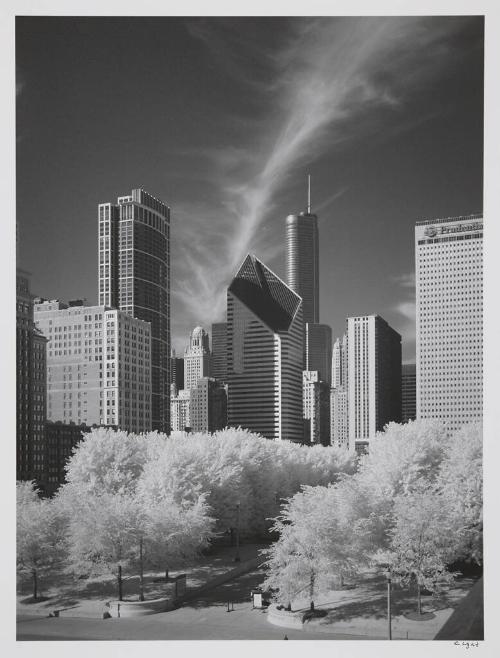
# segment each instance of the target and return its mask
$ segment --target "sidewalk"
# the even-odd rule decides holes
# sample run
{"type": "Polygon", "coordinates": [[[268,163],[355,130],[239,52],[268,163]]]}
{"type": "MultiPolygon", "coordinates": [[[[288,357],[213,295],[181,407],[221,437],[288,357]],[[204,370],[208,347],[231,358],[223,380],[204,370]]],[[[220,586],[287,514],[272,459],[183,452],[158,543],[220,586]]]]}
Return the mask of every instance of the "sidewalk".
{"type": "MultiPolygon", "coordinates": [[[[388,640],[387,597],[386,580],[378,574],[368,573],[360,577],[351,589],[337,590],[315,600],[316,616],[308,620],[304,618],[309,608],[309,602],[304,598],[293,602],[294,613],[286,613],[271,605],[268,615],[268,621],[282,627],[296,628],[316,633],[320,632],[358,636],[362,635],[388,640]]],[[[432,613],[419,620],[410,619],[407,615],[416,611],[416,594],[393,585],[391,606],[392,616],[391,622],[392,640],[433,640],[477,581],[470,578],[460,578],[447,591],[436,597],[427,596],[423,597],[423,613],[432,613]]]]}
{"type": "MultiPolygon", "coordinates": [[[[17,596],[17,614],[48,616],[57,610],[60,617],[73,617],[102,618],[106,602],[117,599],[116,576],[105,576],[80,580],[64,575],[49,583],[45,580],[40,579],[40,594],[48,599],[35,603],[22,602],[29,597],[29,582],[25,583],[22,594],[17,596]]],[[[169,577],[174,577],[182,573],[186,574],[187,591],[182,601],[188,600],[201,592],[216,586],[253,568],[260,562],[259,550],[266,546],[262,544],[245,544],[240,546],[240,562],[234,562],[236,547],[225,546],[214,548],[212,554],[202,557],[195,563],[184,568],[169,571],[169,577]]],[[[164,582],[154,583],[155,578],[163,577],[165,573],[149,572],[145,574],[145,595],[147,599],[154,599],[163,597],[170,591],[171,585],[164,582]]],[[[124,572],[123,590],[124,600],[137,601],[139,593],[139,576],[129,576],[124,572]]]]}

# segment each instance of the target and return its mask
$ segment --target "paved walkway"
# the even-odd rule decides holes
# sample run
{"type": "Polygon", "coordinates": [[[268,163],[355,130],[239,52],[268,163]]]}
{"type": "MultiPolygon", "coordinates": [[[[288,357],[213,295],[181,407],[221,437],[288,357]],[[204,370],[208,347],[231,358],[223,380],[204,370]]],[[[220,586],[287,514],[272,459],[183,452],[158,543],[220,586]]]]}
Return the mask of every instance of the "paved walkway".
{"type": "Polygon", "coordinates": [[[250,590],[262,583],[263,573],[257,569],[252,572],[203,594],[174,611],[136,618],[102,620],[77,618],[47,618],[23,616],[18,618],[17,639],[22,641],[39,640],[61,641],[78,640],[283,640],[286,635],[289,640],[318,640],[367,639],[371,638],[319,633],[312,633],[275,627],[267,622],[267,614],[265,610],[253,609],[249,597],[250,590]],[[227,601],[233,604],[227,613],[227,601]]]}

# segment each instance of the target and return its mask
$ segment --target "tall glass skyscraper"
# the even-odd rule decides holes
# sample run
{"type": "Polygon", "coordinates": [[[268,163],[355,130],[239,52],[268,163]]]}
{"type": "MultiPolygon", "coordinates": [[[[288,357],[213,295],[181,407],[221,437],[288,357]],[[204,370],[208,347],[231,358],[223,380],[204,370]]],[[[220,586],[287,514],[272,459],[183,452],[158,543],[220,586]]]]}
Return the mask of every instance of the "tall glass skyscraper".
{"type": "Polygon", "coordinates": [[[139,188],[132,190],[130,195],[118,197],[117,204],[105,203],[99,205],[99,305],[117,308],[134,317],[151,323],[152,359],[152,429],[168,433],[170,429],[170,305],[170,208],[163,202],[139,188]]]}
{"type": "Polygon", "coordinates": [[[212,324],[212,354],[211,373],[214,378],[220,381],[227,382],[227,323],[223,322],[212,324]]]}
{"type": "Polygon", "coordinates": [[[310,212],[310,205],[308,210],[297,215],[289,215],[286,220],[287,252],[286,260],[287,280],[289,287],[302,298],[303,306],[303,323],[319,323],[319,252],[318,229],[318,216],[310,212]]]}
{"type": "Polygon", "coordinates": [[[270,439],[301,442],[303,438],[302,405],[302,352],[303,330],[301,298],[255,256],[248,255],[228,289],[227,304],[228,392],[228,425],[245,427],[270,439]]]}

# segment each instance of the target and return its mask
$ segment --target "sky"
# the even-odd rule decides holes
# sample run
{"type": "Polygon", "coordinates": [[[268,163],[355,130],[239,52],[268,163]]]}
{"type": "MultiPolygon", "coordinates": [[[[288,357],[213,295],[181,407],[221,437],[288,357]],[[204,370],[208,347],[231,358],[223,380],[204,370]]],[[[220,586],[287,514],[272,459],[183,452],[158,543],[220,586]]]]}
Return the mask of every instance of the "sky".
{"type": "Polygon", "coordinates": [[[171,206],[171,313],[173,346],[181,353],[194,326],[225,320],[226,287],[249,251],[285,279],[285,216],[307,209],[307,174],[312,176],[312,210],[319,215],[320,247],[320,321],[332,326],[335,338],[343,333],[347,316],[378,313],[403,336],[403,361],[415,361],[414,225],[417,220],[463,215],[483,211],[483,19],[479,17],[417,17],[139,18],[17,17],[16,24],[17,191],[18,265],[32,273],[32,291],[39,296],[64,300],[82,298],[97,304],[97,206],[142,187],[171,206]]]}

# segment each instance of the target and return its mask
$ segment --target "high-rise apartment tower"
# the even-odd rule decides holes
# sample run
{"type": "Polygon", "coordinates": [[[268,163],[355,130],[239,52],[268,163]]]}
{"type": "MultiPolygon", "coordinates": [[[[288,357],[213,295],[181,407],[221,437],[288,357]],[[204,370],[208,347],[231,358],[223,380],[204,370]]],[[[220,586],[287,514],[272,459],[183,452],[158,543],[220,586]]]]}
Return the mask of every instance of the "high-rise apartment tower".
{"type": "Polygon", "coordinates": [[[149,322],[151,326],[152,352],[152,428],[167,433],[170,427],[170,211],[168,205],[139,188],[132,190],[130,195],[118,197],[117,203],[101,203],[98,208],[99,234],[99,305],[119,309],[133,317],[149,322]]]}

